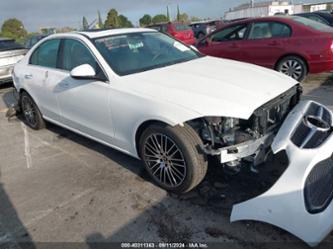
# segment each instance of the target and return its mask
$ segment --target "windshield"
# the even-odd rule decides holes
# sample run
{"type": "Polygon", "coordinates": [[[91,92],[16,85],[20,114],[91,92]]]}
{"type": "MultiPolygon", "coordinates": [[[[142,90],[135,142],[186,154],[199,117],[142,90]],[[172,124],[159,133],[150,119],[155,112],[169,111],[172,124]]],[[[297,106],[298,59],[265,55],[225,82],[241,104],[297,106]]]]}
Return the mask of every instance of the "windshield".
{"type": "Polygon", "coordinates": [[[140,72],[162,67],[195,59],[201,57],[201,55],[188,47],[164,34],[156,32],[143,32],[141,33],[134,33],[110,36],[108,37],[98,38],[94,40],[96,47],[115,72],[121,76],[140,72]]]}
{"type": "Polygon", "coordinates": [[[310,19],[298,16],[293,16],[292,19],[297,22],[311,28],[319,31],[328,32],[333,32],[333,28],[325,24],[315,21],[314,21],[310,19]]]}
{"type": "Polygon", "coordinates": [[[25,48],[21,45],[17,43],[13,40],[0,40],[0,51],[12,50],[17,49],[22,49],[25,48]]]}
{"type": "Polygon", "coordinates": [[[181,24],[175,24],[175,29],[178,31],[182,31],[191,30],[191,27],[187,25],[181,24]]]}

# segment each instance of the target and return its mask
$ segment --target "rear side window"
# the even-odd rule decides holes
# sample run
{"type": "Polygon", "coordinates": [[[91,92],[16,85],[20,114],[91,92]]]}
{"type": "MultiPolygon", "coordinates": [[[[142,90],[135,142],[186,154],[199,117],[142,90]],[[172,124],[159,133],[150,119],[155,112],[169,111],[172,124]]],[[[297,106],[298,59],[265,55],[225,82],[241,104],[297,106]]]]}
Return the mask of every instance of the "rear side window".
{"type": "Polygon", "coordinates": [[[291,35],[291,28],[287,25],[282,23],[276,22],[260,22],[258,23],[254,23],[251,28],[248,39],[254,40],[259,39],[277,38],[290,37],[291,35]]]}
{"type": "Polygon", "coordinates": [[[30,64],[35,65],[37,65],[52,68],[57,68],[57,61],[59,49],[60,41],[60,39],[53,39],[45,42],[40,45],[33,53],[30,59],[30,64]]]}

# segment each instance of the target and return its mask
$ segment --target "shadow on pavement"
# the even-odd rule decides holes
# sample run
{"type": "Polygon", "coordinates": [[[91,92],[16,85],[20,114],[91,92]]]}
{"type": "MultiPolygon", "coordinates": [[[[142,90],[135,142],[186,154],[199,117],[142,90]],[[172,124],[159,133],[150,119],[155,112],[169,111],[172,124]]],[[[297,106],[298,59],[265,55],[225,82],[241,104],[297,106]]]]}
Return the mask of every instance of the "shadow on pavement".
{"type": "MultiPolygon", "coordinates": [[[[29,233],[21,221],[18,214],[15,209],[10,199],[5,190],[4,186],[0,181],[0,248],[24,248],[35,249],[34,243],[29,233]]],[[[1,180],[1,174],[0,177],[1,180]]]]}

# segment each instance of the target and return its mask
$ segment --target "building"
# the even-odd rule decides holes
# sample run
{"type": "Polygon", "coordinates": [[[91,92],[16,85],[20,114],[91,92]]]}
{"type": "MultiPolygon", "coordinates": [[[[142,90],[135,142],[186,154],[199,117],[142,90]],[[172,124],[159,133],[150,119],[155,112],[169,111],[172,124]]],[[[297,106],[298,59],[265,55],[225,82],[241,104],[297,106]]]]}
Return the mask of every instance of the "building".
{"type": "Polygon", "coordinates": [[[297,13],[304,12],[311,12],[320,11],[324,11],[326,10],[331,12],[333,9],[333,2],[322,2],[322,3],[304,4],[299,5],[295,5],[297,13]]]}
{"type": "Polygon", "coordinates": [[[262,2],[243,4],[225,13],[225,19],[227,20],[231,20],[243,18],[256,17],[272,16],[279,13],[292,14],[294,14],[294,5],[293,5],[286,1],[280,2],[282,1],[275,1],[271,2],[262,2]]]}
{"type": "Polygon", "coordinates": [[[327,10],[331,11],[333,7],[333,2],[327,2],[311,4],[301,4],[295,5],[288,1],[280,1],[258,2],[253,3],[253,0],[247,4],[243,4],[225,13],[225,20],[231,20],[243,18],[256,17],[273,16],[277,14],[295,14],[305,12],[311,12],[318,11],[327,10]]]}

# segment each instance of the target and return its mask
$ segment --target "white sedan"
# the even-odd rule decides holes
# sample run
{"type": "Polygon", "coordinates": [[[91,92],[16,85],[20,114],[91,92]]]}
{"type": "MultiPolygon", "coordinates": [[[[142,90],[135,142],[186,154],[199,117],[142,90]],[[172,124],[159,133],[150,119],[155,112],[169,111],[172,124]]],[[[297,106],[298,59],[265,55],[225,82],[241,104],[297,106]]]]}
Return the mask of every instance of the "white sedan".
{"type": "Polygon", "coordinates": [[[287,174],[277,182],[278,190],[264,197],[267,203],[262,200],[234,207],[232,219],[257,219],[278,225],[312,244],[322,239],[330,230],[331,226],[320,226],[324,229],[313,232],[308,224],[320,220],[319,225],[332,214],[333,207],[331,203],[333,186],[328,188],[326,182],[333,182],[330,174],[318,174],[325,180],[313,182],[312,171],[318,169],[315,165],[330,157],[331,148],[332,114],[326,107],[314,102],[299,104],[301,89],[298,82],[282,74],[253,65],[201,55],[195,48],[187,46],[164,34],[148,29],[119,29],[105,31],[83,32],[52,35],[37,43],[15,67],[13,77],[15,86],[20,95],[20,105],[27,124],[34,129],[44,128],[44,119],[142,160],[146,169],[156,184],[169,191],[181,193],[191,190],[201,182],[207,171],[207,156],[218,157],[222,166],[237,172],[244,165],[256,166],[264,162],[272,144],[273,152],[286,150],[291,161],[287,174]],[[296,217],[300,209],[305,210],[292,225],[288,217],[282,220],[280,206],[285,207],[296,217]],[[300,199],[289,196],[288,181],[292,182],[292,190],[300,199]],[[310,149],[316,155],[315,159],[306,152],[310,149]],[[300,161],[292,156],[298,154],[304,159],[300,161]],[[260,203],[260,210],[253,203],[260,203]],[[297,224],[300,229],[295,231],[297,224]]]}

